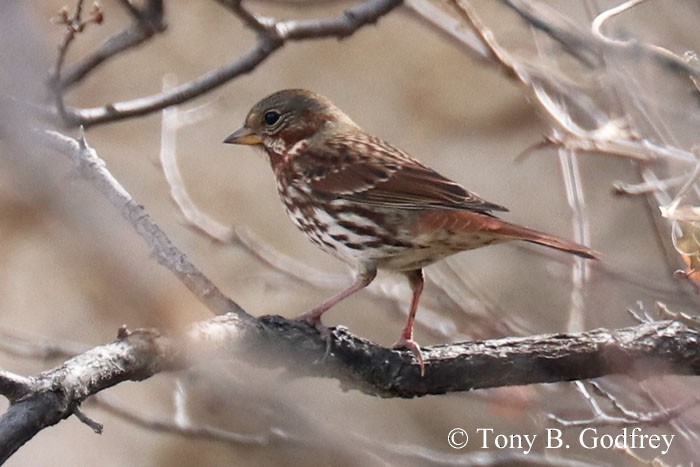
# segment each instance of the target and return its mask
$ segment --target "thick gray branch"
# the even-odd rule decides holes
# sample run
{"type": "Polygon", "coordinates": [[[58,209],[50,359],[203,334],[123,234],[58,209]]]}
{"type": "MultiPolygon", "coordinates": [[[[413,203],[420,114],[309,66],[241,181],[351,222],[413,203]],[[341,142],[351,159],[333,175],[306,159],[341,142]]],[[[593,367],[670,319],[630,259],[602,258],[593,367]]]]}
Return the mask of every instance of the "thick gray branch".
{"type": "Polygon", "coordinates": [[[354,389],[380,397],[412,397],[483,388],[587,379],[613,374],[626,374],[639,378],[662,374],[700,374],[700,334],[681,322],[667,321],[648,323],[613,331],[604,329],[575,334],[556,334],[461,343],[425,348],[426,372],[423,378],[410,353],[386,349],[349,333],[342,328],[333,328],[330,354],[324,359],[326,345],[315,330],[307,325],[277,317],[264,317],[251,321],[232,313],[195,324],[185,334],[172,336],[162,334],[155,330],[123,331],[117,341],[92,349],[30,380],[32,391],[14,402],[0,420],[0,462],[5,460],[22,445],[42,429],[69,417],[88,396],[124,381],[144,379],[163,371],[177,371],[218,358],[235,358],[269,367],[285,367],[295,374],[337,378],[345,389],[354,389]]]}

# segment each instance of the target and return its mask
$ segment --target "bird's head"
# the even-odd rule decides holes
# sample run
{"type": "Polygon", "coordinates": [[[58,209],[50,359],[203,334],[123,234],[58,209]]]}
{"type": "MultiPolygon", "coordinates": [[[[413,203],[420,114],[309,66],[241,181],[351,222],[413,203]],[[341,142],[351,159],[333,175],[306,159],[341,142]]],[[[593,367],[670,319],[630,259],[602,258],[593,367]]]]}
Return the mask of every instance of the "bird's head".
{"type": "Polygon", "coordinates": [[[302,140],[310,140],[316,136],[323,138],[335,133],[357,129],[357,125],[327,99],[312,92],[300,89],[291,89],[277,92],[263,99],[253,106],[246,117],[244,125],[225,139],[224,143],[262,146],[271,157],[286,155],[293,146],[302,140]]]}

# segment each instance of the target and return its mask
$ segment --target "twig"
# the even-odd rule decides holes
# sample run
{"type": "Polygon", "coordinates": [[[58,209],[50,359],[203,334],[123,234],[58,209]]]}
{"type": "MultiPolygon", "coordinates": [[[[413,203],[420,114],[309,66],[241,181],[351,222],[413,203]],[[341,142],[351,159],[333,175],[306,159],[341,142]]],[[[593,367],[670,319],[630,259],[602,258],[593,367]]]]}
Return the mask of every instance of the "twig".
{"type": "Polygon", "coordinates": [[[73,410],[73,414],[84,424],[93,430],[94,433],[98,434],[102,434],[104,427],[102,424],[91,418],[81,411],[79,407],[75,407],[73,410]]]}
{"type": "Polygon", "coordinates": [[[109,37],[91,53],[74,64],[65,68],[61,74],[60,79],[56,85],[60,91],[64,91],[79,83],[87,76],[101,65],[122,52],[136,47],[166,29],[163,4],[162,0],[147,0],[140,9],[127,0],[123,0],[118,3],[124,6],[133,18],[133,23],[121,31],[109,37]]]}
{"type": "MultiPolygon", "coordinates": [[[[363,26],[374,23],[381,17],[401,4],[403,0],[369,0],[361,4],[351,7],[337,17],[323,20],[295,20],[266,24],[263,32],[260,32],[257,42],[241,57],[229,64],[166,92],[123,102],[112,103],[104,106],[91,108],[66,108],[64,122],[74,126],[82,125],[86,127],[93,125],[146,115],[170,106],[182,103],[202,95],[243,74],[251,71],[289,41],[298,41],[328,37],[334,37],[341,39],[350,35],[363,26]]],[[[252,21],[247,16],[243,21],[252,21]]]]}
{"type": "Polygon", "coordinates": [[[579,56],[575,49],[584,50],[599,58],[601,54],[613,56],[617,58],[637,59],[641,53],[673,71],[681,71],[694,78],[700,78],[700,67],[696,67],[676,55],[669,52],[664,49],[659,50],[636,42],[620,42],[608,39],[604,36],[597,36],[593,34],[586,36],[580,31],[575,31],[570,28],[564,28],[549,21],[544,20],[543,16],[529,3],[525,3],[520,0],[500,0],[504,4],[512,9],[523,19],[536,28],[541,30],[564,46],[574,56],[579,56]]]}
{"type": "Polygon", "coordinates": [[[217,0],[217,2],[223,5],[239,17],[250,29],[259,34],[263,35],[267,33],[269,27],[274,25],[274,20],[264,20],[260,18],[243,6],[243,0],[217,0]]]}
{"type": "Polygon", "coordinates": [[[633,184],[627,183],[620,181],[613,183],[613,188],[621,194],[632,195],[638,195],[651,193],[660,190],[667,190],[685,183],[688,179],[688,175],[684,174],[683,175],[671,177],[667,179],[651,181],[633,184]]]}
{"type": "Polygon", "coordinates": [[[54,23],[65,25],[66,31],[62,42],[58,49],[57,59],[53,69],[50,73],[49,78],[49,87],[53,91],[56,108],[59,115],[64,121],[68,117],[65,106],[62,89],[60,84],[62,71],[69,48],[78,33],[82,32],[87,25],[91,23],[100,24],[103,20],[103,15],[98,4],[96,2],[90,12],[90,16],[84,20],[82,16],[83,6],[84,0],[78,0],[73,14],[70,17],[65,6],[60,12],[58,17],[54,18],[54,23]]]}
{"type": "Polygon", "coordinates": [[[550,419],[567,428],[586,426],[612,426],[616,427],[633,426],[656,426],[667,423],[680,417],[691,408],[700,404],[700,397],[693,397],[670,408],[665,408],[658,411],[641,413],[626,408],[609,392],[602,389],[598,383],[590,382],[591,386],[597,394],[607,400],[620,415],[608,415],[600,408],[592,397],[587,398],[594,413],[593,417],[586,419],[567,420],[552,414],[548,415],[550,419]]]}
{"type": "Polygon", "coordinates": [[[413,17],[417,19],[459,46],[460,50],[467,52],[470,56],[490,65],[496,64],[493,60],[492,52],[479,36],[473,29],[465,29],[461,22],[434,5],[424,0],[405,0],[405,9],[411,13],[413,17]]]}
{"type": "MultiPolygon", "coordinates": [[[[590,244],[590,237],[587,220],[584,209],[585,203],[582,182],[575,153],[562,148],[559,151],[559,159],[566,190],[566,196],[571,212],[571,222],[574,234],[574,240],[581,244],[590,244]]],[[[583,290],[590,274],[589,266],[580,258],[574,258],[571,274],[571,299],[570,311],[566,329],[570,331],[580,331],[585,329],[585,316],[583,290]]]]}
{"type": "Polygon", "coordinates": [[[700,68],[693,66],[690,62],[668,50],[659,46],[641,43],[637,41],[624,41],[610,38],[603,34],[601,30],[605,22],[611,18],[624,12],[640,4],[647,0],[629,0],[617,6],[604,11],[593,20],[591,29],[595,37],[599,39],[601,43],[610,46],[602,48],[603,53],[614,53],[616,57],[623,56],[631,58],[635,58],[643,54],[674,71],[680,71],[689,75],[694,84],[700,76],[700,68]]]}

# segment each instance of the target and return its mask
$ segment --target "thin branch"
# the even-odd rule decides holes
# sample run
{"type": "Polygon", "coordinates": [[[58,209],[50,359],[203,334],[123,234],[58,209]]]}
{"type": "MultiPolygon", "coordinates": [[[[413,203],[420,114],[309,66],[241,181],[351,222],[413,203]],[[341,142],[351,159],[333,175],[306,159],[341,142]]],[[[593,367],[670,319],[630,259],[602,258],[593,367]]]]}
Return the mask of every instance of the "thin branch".
{"type": "Polygon", "coordinates": [[[83,6],[84,0],[78,0],[74,11],[72,15],[68,15],[68,10],[64,7],[52,22],[66,26],[63,41],[59,47],[55,65],[49,76],[49,88],[53,91],[56,108],[59,115],[65,120],[67,116],[63,95],[60,84],[61,80],[61,76],[68,51],[77,34],[82,32],[88,24],[92,23],[99,24],[103,21],[103,14],[98,4],[95,3],[87,19],[83,19],[83,6]]]}
{"type": "MultiPolygon", "coordinates": [[[[614,57],[635,60],[642,54],[675,72],[680,71],[693,78],[700,78],[700,68],[693,65],[667,50],[642,44],[638,42],[622,42],[609,39],[602,35],[589,34],[546,21],[541,13],[530,3],[526,3],[521,0],[501,0],[501,2],[513,10],[524,20],[534,27],[542,31],[561,44],[575,57],[581,54],[574,49],[584,50],[599,58],[602,54],[614,57]]],[[[540,5],[539,9],[543,9],[543,5],[540,5]]]]}
{"type": "Polygon", "coordinates": [[[415,18],[457,45],[472,57],[490,65],[495,65],[491,51],[478,34],[475,33],[473,29],[465,29],[460,21],[434,5],[424,0],[406,0],[405,3],[406,10],[410,12],[415,18]]]}
{"type": "MultiPolygon", "coordinates": [[[[491,58],[506,76],[523,84],[531,100],[538,104],[541,114],[553,128],[544,141],[524,151],[550,146],[564,147],[570,150],[603,153],[641,161],[672,160],[694,165],[697,159],[692,152],[670,145],[657,143],[641,136],[628,128],[626,122],[611,118],[583,93],[564,82],[550,69],[546,73],[515,58],[495,40],[493,34],[482,22],[471,6],[458,0],[448,0],[468,26],[474,31],[491,51],[491,58]],[[599,126],[588,131],[571,118],[574,108],[568,113],[562,104],[579,106],[582,113],[599,126]]],[[[598,50],[593,36],[568,24],[555,24],[544,19],[530,7],[516,0],[500,0],[516,11],[533,26],[546,32],[554,39],[566,46],[566,50],[575,57],[581,59],[581,51],[594,52],[598,50]]],[[[582,62],[591,62],[590,58],[582,62]]]]}
{"type": "MultiPolygon", "coordinates": [[[[559,154],[560,165],[566,191],[566,196],[571,212],[571,222],[575,241],[581,244],[590,244],[590,237],[588,220],[585,211],[585,200],[580,172],[576,153],[560,147],[559,154]]],[[[584,308],[583,289],[590,275],[589,266],[580,258],[575,258],[572,263],[570,303],[570,311],[566,329],[570,331],[579,331],[585,329],[585,318],[586,314],[584,308]]]]}
{"type": "Polygon", "coordinates": [[[42,143],[67,156],[74,164],[79,175],[92,183],[132,226],[145,241],[158,262],[176,275],[188,288],[201,301],[213,312],[220,314],[233,312],[238,314],[242,319],[253,319],[238,305],[226,296],[188,260],[185,254],[174,246],[168,237],[151,218],[143,206],[134,202],[129,194],[105,167],[105,163],[87,143],[83,135],[80,140],[75,140],[53,131],[41,131],[36,133],[42,143]]]}
{"type": "MultiPolygon", "coordinates": [[[[657,426],[668,423],[678,418],[684,414],[690,409],[700,404],[700,397],[693,397],[670,408],[666,408],[656,411],[643,413],[630,410],[625,407],[610,393],[604,390],[597,384],[591,383],[592,386],[597,394],[607,400],[612,405],[613,409],[622,415],[610,415],[603,412],[597,404],[591,406],[594,410],[594,416],[587,419],[575,419],[567,420],[552,414],[549,415],[549,419],[554,421],[564,427],[568,428],[586,426],[611,426],[615,427],[636,426],[657,426]]],[[[589,398],[589,403],[593,400],[589,398]]]]}
{"type": "Polygon", "coordinates": [[[671,188],[679,186],[685,183],[688,179],[687,173],[682,175],[676,176],[661,180],[657,180],[631,184],[619,181],[613,183],[613,187],[618,193],[628,195],[639,195],[651,193],[657,191],[665,191],[671,188]]]}
{"type": "Polygon", "coordinates": [[[103,425],[85,414],[78,406],[73,409],[73,414],[84,424],[93,430],[94,433],[98,434],[102,434],[104,427],[103,425]]]}
{"type": "Polygon", "coordinates": [[[249,28],[257,33],[262,35],[266,34],[270,26],[275,24],[273,20],[259,18],[252,12],[243,6],[242,0],[218,0],[216,1],[226,7],[241,19],[249,28]]]}
{"type": "Polygon", "coordinates": [[[265,26],[264,32],[259,33],[258,41],[244,54],[232,63],[207,73],[202,76],[169,91],[128,101],[109,104],[93,108],[66,108],[64,123],[76,126],[88,126],[140,116],[161,110],[166,107],[182,103],[204,94],[241,75],[250,72],[287,42],[332,37],[340,39],[347,37],[365,25],[374,23],[381,17],[401,4],[403,0],[369,0],[361,4],[349,8],[337,17],[323,20],[295,20],[283,22],[275,22],[265,26]]]}
{"type": "Polygon", "coordinates": [[[694,84],[700,76],[700,68],[694,66],[687,60],[662,47],[654,45],[641,43],[635,40],[625,41],[610,38],[603,34],[601,30],[605,22],[611,18],[639,5],[647,0],[629,0],[617,6],[604,11],[593,20],[591,29],[595,37],[599,39],[601,43],[609,46],[602,49],[605,53],[614,53],[616,57],[623,56],[634,59],[641,55],[645,55],[649,58],[654,60],[673,71],[679,71],[688,74],[694,84]]]}
{"type": "Polygon", "coordinates": [[[164,10],[162,0],[149,0],[139,9],[127,0],[119,2],[128,10],[134,20],[132,24],[121,31],[109,37],[91,53],[74,64],[65,68],[56,86],[60,91],[64,91],[79,83],[88,75],[110,59],[127,50],[137,47],[155,35],[166,30],[166,24],[164,20],[164,10]]]}

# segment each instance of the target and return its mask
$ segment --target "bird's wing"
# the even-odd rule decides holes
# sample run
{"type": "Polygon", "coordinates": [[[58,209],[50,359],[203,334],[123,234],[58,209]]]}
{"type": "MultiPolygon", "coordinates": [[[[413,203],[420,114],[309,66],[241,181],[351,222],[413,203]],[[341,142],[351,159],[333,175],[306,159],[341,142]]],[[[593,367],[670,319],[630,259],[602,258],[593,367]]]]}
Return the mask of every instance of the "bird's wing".
{"type": "Polygon", "coordinates": [[[331,147],[309,152],[304,165],[308,168],[305,174],[307,181],[316,192],[323,195],[355,202],[383,207],[405,209],[424,209],[428,208],[463,209],[483,212],[508,210],[504,207],[487,201],[412,158],[402,151],[378,139],[371,138],[365,141],[335,141],[331,147]]]}

